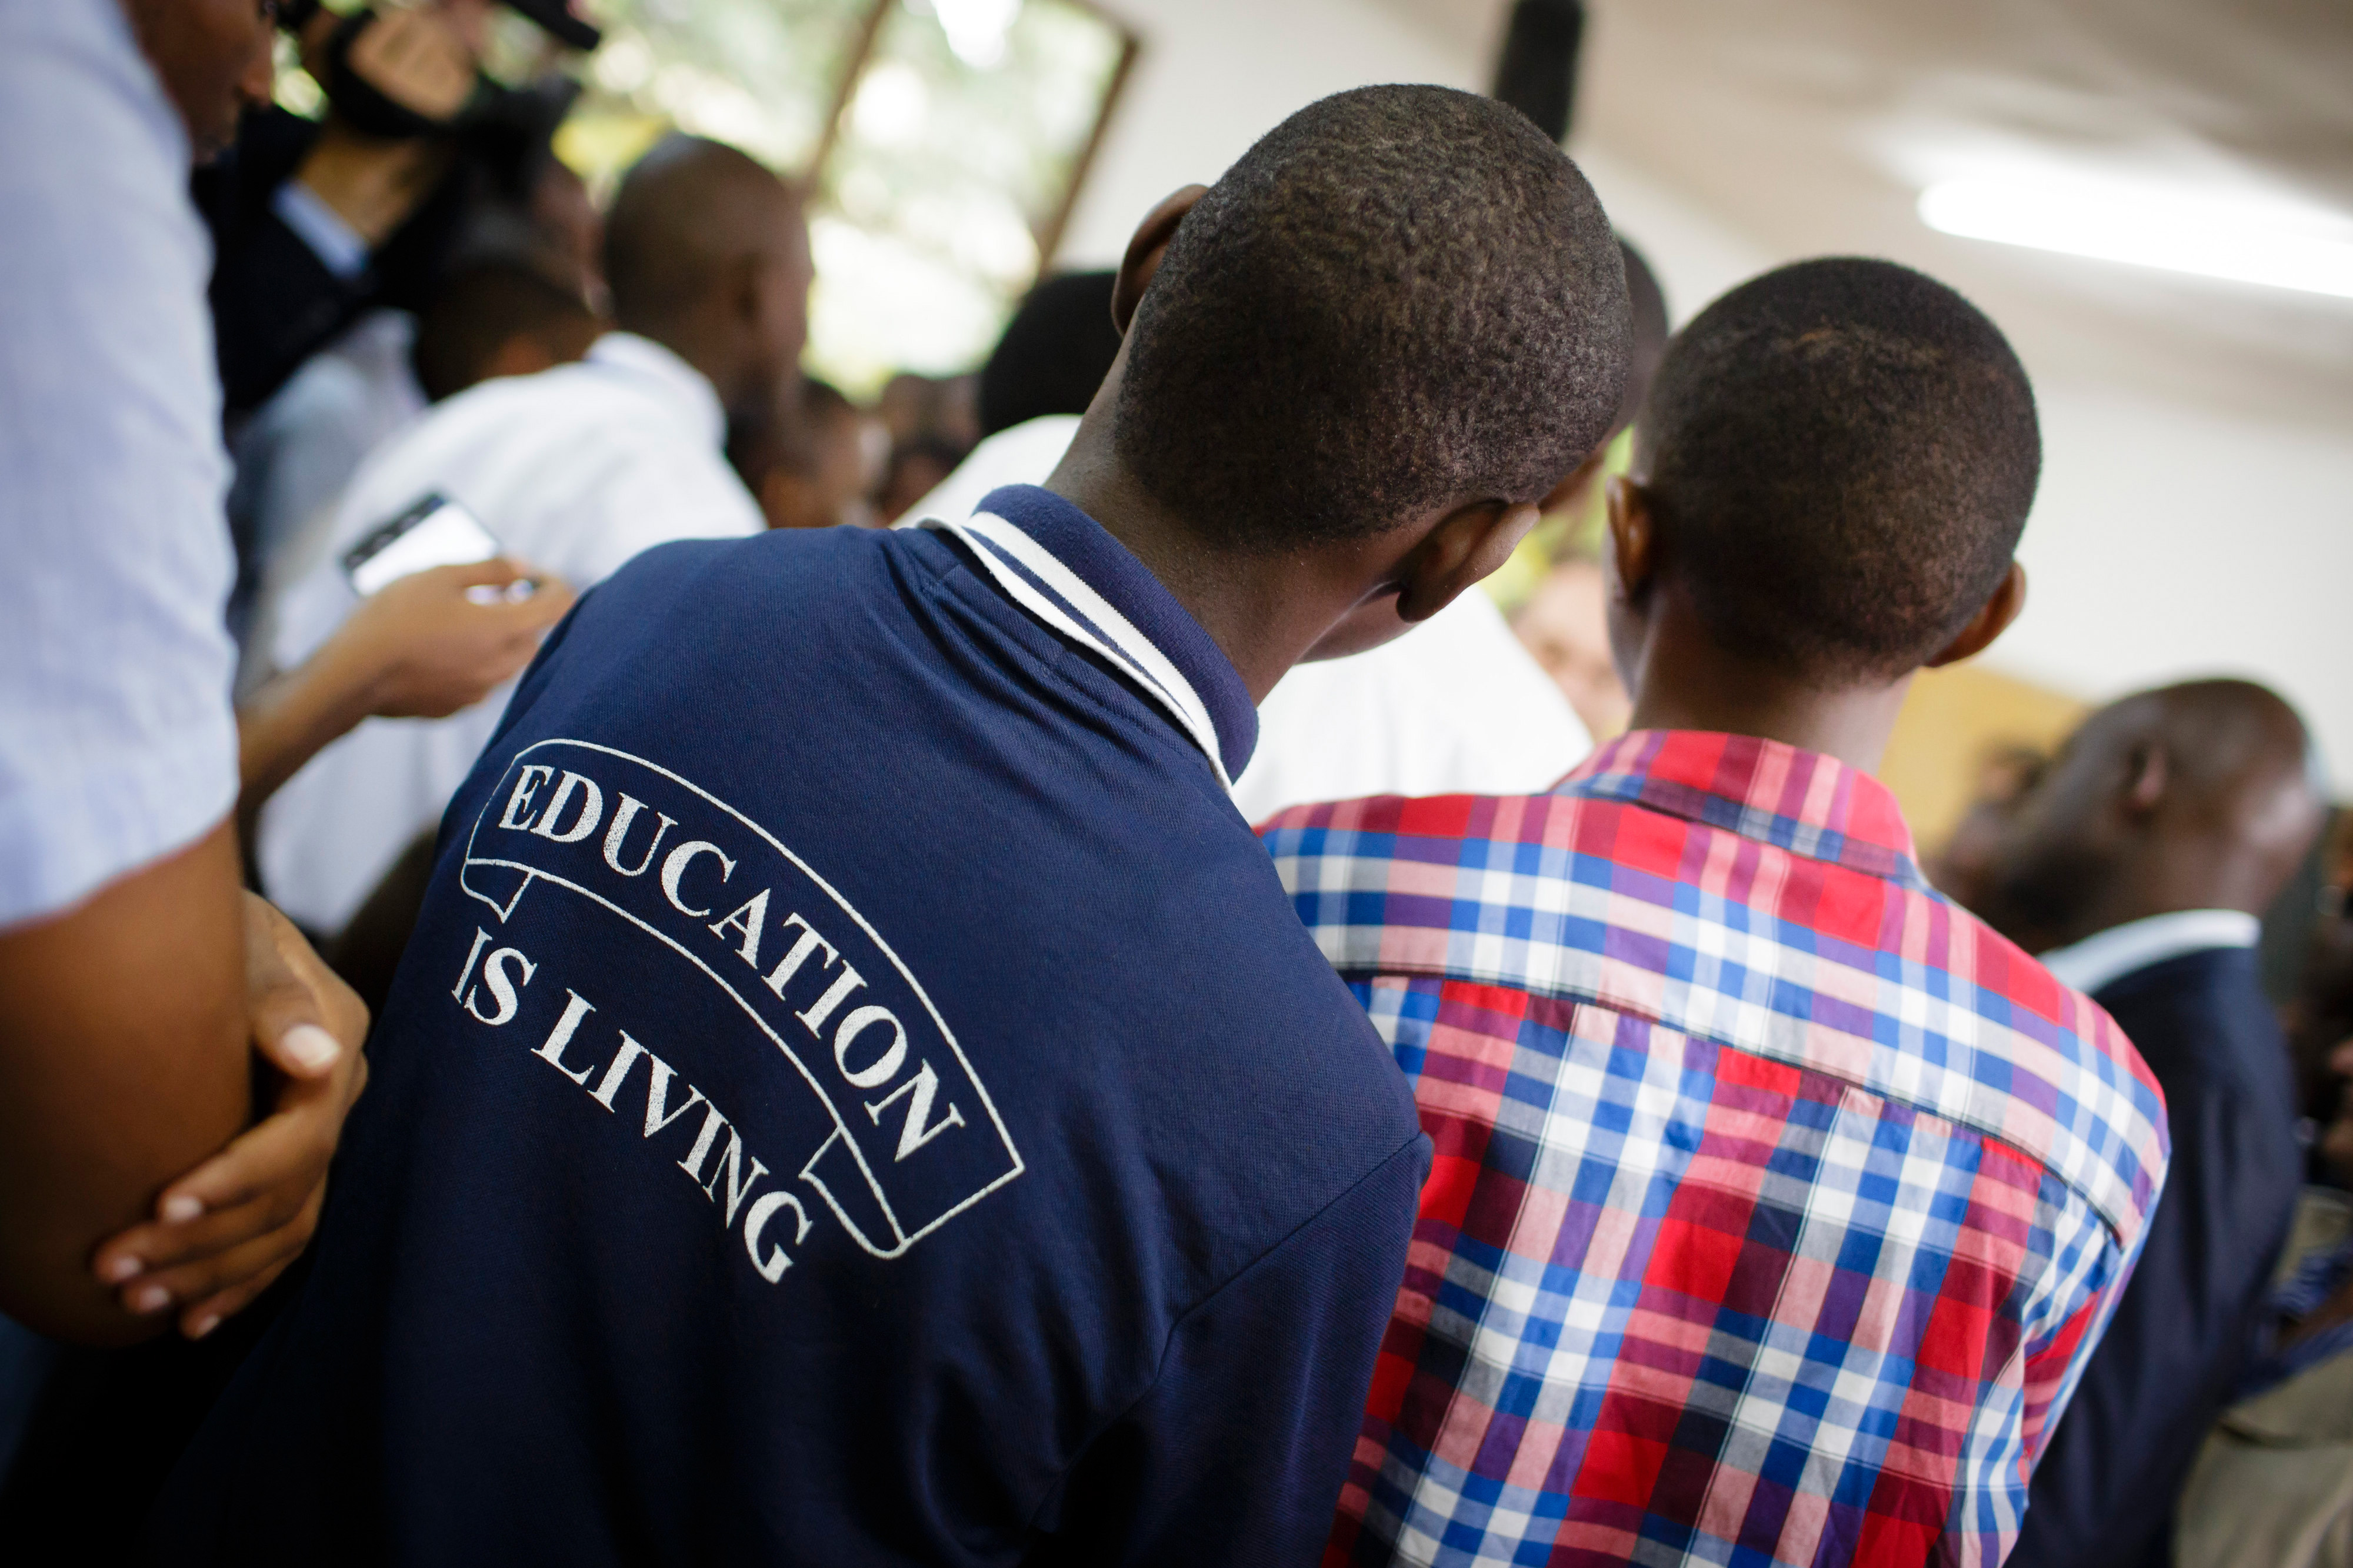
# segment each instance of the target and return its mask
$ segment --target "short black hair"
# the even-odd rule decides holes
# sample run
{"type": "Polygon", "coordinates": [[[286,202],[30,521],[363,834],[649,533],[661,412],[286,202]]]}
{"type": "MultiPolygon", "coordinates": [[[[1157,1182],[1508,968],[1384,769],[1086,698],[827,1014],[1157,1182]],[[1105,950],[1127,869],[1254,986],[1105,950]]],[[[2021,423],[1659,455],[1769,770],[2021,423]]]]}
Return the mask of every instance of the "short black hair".
{"type": "Polygon", "coordinates": [[[1044,415],[1083,415],[1115,360],[1122,338],[1111,314],[1116,275],[1109,270],[1062,273],[1039,281],[1022,300],[979,375],[977,392],[978,426],[983,438],[1044,415]]]}
{"type": "Polygon", "coordinates": [[[1613,428],[1621,429],[1634,423],[1663,359],[1670,338],[1668,310],[1662,288],[1643,255],[1620,235],[1618,241],[1626,275],[1631,331],[1628,368],[1623,391],[1613,428]]]}
{"type": "Polygon", "coordinates": [[[562,330],[584,340],[596,330],[596,317],[583,299],[525,258],[505,258],[478,260],[460,268],[443,282],[419,314],[411,352],[412,367],[428,401],[437,402],[476,384],[499,349],[518,333],[550,335],[562,330]]]}
{"type": "Polygon", "coordinates": [[[1472,94],[1432,86],[1376,86],[1333,95],[1294,114],[1252,146],[1184,218],[1137,310],[1115,413],[1114,446],[1128,468],[1153,497],[1230,545],[1272,551],[1376,534],[1434,506],[1493,498],[1514,504],[1540,500],[1601,440],[1617,411],[1628,360],[1629,309],[1620,255],[1597,198],[1574,164],[1516,109],[1472,94]]]}
{"type": "Polygon", "coordinates": [[[1797,263],[1746,282],[1710,305],[1673,340],[1637,426],[1636,468],[1673,573],[1685,584],[1705,628],[1725,647],[1822,687],[1900,675],[1934,656],[1988,600],[2008,570],[2036,489],[2042,448],[2028,374],[1999,329],[1957,291],[1917,272],[1884,260],[1838,257],[1797,263]]]}

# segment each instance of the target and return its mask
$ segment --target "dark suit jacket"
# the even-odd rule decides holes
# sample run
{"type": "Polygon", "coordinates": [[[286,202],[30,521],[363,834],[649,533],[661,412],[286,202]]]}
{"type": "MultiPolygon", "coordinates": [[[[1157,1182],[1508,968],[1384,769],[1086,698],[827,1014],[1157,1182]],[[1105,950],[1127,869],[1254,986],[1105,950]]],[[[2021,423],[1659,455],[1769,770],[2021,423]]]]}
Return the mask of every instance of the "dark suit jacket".
{"type": "Polygon", "coordinates": [[[2171,1521],[2179,1492],[2204,1435],[2228,1402],[2295,1207],[2302,1163],[2294,1134],[2295,1097],[2286,1044],[2262,987],[2253,950],[2219,949],[2184,954],[2121,976],[2094,994],[2141,1052],[2167,1097],[2172,1145],[2170,1168],[2136,1272],[2032,1479],[2028,1515],[2010,1568],[2163,1568],[2171,1562],[2171,1521]]]}

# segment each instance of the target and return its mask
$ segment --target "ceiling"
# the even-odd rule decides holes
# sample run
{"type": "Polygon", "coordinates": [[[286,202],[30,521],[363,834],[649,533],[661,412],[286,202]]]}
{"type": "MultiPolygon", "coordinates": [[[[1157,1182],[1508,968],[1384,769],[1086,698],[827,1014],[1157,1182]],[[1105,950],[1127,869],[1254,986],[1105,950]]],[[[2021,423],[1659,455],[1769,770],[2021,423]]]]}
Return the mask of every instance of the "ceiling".
{"type": "MultiPolygon", "coordinates": [[[[1915,205],[1925,183],[1949,174],[2038,171],[2149,181],[2188,192],[2291,198],[2353,216],[2353,5],[2340,0],[1592,0],[1573,142],[1633,165],[1775,258],[1849,252],[1889,256],[1928,270],[1967,291],[2003,324],[2037,376],[2107,384],[2273,423],[2353,431],[2353,300],[2207,280],[1942,236],[1919,222],[1915,205]]],[[[1469,44],[1492,59],[1508,0],[1377,0],[1457,51],[1469,44]]]]}

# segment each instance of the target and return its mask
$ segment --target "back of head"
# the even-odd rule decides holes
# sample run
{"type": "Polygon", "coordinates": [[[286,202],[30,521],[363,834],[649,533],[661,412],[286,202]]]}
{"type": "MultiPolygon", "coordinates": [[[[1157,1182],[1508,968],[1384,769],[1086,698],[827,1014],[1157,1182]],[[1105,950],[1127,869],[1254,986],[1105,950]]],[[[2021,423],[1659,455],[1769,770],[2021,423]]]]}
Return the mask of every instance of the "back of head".
{"type": "Polygon", "coordinates": [[[977,393],[980,434],[984,437],[1044,415],[1082,415],[1112,367],[1122,341],[1112,314],[1115,273],[1099,271],[1060,274],[1040,281],[1023,300],[979,375],[977,393]]]}
{"type": "Polygon", "coordinates": [[[771,171],[738,149],[697,136],[671,135],[659,143],[628,171],[619,185],[605,222],[604,261],[615,322],[625,330],[666,342],[668,332],[707,303],[713,290],[731,286],[733,269],[747,259],[781,258],[797,207],[792,190],[771,171]]]}
{"type": "Polygon", "coordinates": [[[2091,714],[2020,797],[2001,812],[2001,832],[1988,858],[1981,912],[2006,934],[2064,940],[2163,908],[2239,907],[2259,911],[2277,894],[2320,826],[2325,792],[2309,731],[2295,708],[2261,684],[2234,679],[2204,679],[2130,695],[2091,714]]]}
{"type": "Polygon", "coordinates": [[[1440,505],[1538,501],[1602,439],[1618,408],[1628,355],[1628,304],[1620,255],[1595,195],[1567,157],[1515,109],[1471,94],[1429,86],[1380,86],[1337,94],[1296,113],[1250,149],[1183,219],[1133,321],[1113,434],[1121,460],[1151,495],[1207,535],[1244,549],[1276,551],[1381,533],[1440,505]]]}
{"type": "Polygon", "coordinates": [[[499,364],[500,355],[519,337],[532,341],[549,364],[579,357],[597,332],[597,320],[581,298],[525,260],[504,258],[478,261],[448,278],[419,315],[411,363],[427,398],[438,402],[491,375],[535,366],[499,364]]]}
{"type": "Polygon", "coordinates": [[[1824,689],[1894,678],[1935,656],[1987,601],[2007,573],[2038,482],[2041,447],[2032,394],[2025,371],[1994,324],[1955,291],[1916,272],[1880,259],[1829,258],[1784,267],[1731,290],[1684,328],[1671,345],[1638,424],[1636,466],[1672,572],[1685,584],[1706,631],[1725,647],[1824,689]]]}

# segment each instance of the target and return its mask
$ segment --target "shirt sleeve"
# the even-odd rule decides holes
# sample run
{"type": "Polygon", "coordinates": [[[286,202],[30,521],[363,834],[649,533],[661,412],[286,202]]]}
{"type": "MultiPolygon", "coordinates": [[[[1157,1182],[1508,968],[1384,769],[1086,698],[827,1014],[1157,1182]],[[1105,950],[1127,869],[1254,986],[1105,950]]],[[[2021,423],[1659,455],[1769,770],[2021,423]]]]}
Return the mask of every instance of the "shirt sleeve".
{"type": "Polygon", "coordinates": [[[1378,1346],[1391,1317],[1430,1144],[1419,1134],[1177,1324],[1153,1387],[1093,1444],[1048,1506],[1050,1538],[1029,1560],[1037,1564],[1193,1565],[1207,1563],[1293,1568],[1314,1562],[1330,1532],[1378,1346]]]}
{"type": "Polygon", "coordinates": [[[2296,1177],[2291,1130],[2226,1086],[2202,1084],[2171,1100],[2172,1162],[2137,1263],[2033,1474],[2030,1506],[2012,1563],[2021,1568],[2093,1568],[2170,1560],[2160,1549],[2175,1499],[2211,1424],[2227,1404],[2295,1196],[2296,1177]]]}
{"type": "Polygon", "coordinates": [[[204,288],[206,247],[186,195],[186,141],[113,4],[65,0],[0,10],[0,510],[9,535],[8,571],[0,574],[0,926],[52,915],[115,879],[202,837],[231,807],[237,786],[236,734],[230,696],[234,655],[222,618],[234,568],[222,508],[226,474],[204,288]]]}
{"type": "Polygon", "coordinates": [[[603,483],[585,494],[568,535],[549,564],[566,574],[575,588],[585,588],[606,579],[649,548],[680,540],[741,538],[763,532],[765,522],[754,501],[713,451],[681,452],[673,441],[648,442],[626,460],[608,460],[603,483]]]}

